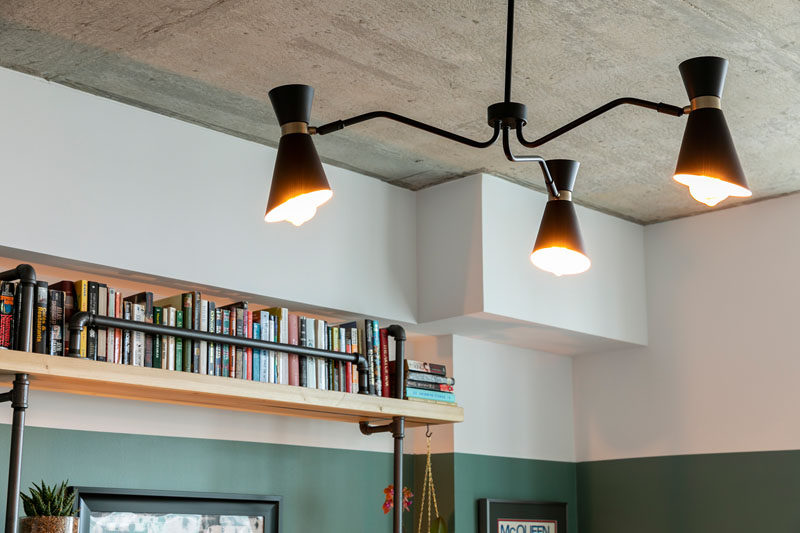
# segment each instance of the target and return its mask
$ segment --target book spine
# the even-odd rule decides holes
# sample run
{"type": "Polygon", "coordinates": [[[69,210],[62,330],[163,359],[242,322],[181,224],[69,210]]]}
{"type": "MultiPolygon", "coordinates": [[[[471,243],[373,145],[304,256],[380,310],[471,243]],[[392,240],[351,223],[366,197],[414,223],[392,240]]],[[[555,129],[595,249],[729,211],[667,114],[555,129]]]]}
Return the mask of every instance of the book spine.
{"type": "MultiPolygon", "coordinates": [[[[75,312],[88,311],[88,280],[79,280],[74,282],[75,292],[75,312]]],[[[80,356],[88,359],[88,350],[89,328],[84,326],[81,333],[80,345],[80,356]]]]}
{"type": "Polygon", "coordinates": [[[380,349],[380,340],[378,322],[375,320],[369,320],[372,327],[372,334],[374,361],[375,366],[376,396],[383,396],[383,381],[381,363],[380,356],[381,358],[380,349]]]}
{"type": "MultiPolygon", "coordinates": [[[[153,335],[153,350],[151,362],[151,366],[154,368],[161,368],[162,364],[162,335],[153,335]]],[[[163,308],[159,306],[153,306],[153,316],[154,324],[158,325],[162,324],[163,316],[163,308]]]]}
{"type": "MultiPolygon", "coordinates": [[[[288,356],[289,369],[288,367],[288,385],[299,386],[299,359],[297,354],[290,354],[288,356]]],[[[288,335],[289,335],[288,344],[297,345],[299,344],[299,317],[292,313],[289,314],[288,335]]]]}
{"type": "MultiPolygon", "coordinates": [[[[105,362],[108,361],[107,353],[108,345],[108,329],[104,327],[97,327],[97,360],[105,362]]],[[[103,316],[108,316],[108,288],[106,284],[102,283],[98,283],[98,315],[103,316]]]]}
{"type": "MultiPolygon", "coordinates": [[[[208,374],[208,341],[201,340],[199,343],[199,352],[198,354],[199,374],[208,374]]],[[[207,332],[208,328],[208,300],[200,299],[200,316],[197,330],[204,332],[207,332]]]]}
{"type": "Polygon", "coordinates": [[[372,334],[373,330],[370,320],[366,319],[364,322],[364,331],[367,355],[368,371],[368,375],[369,395],[376,395],[375,370],[376,367],[374,358],[372,334]]]}
{"type": "MultiPolygon", "coordinates": [[[[307,369],[306,373],[307,379],[307,386],[310,388],[318,388],[316,372],[316,358],[312,356],[307,356],[306,361],[307,369]]],[[[312,318],[306,318],[306,344],[304,346],[314,348],[316,343],[315,326],[316,328],[316,320],[312,318]]]]}
{"type": "Polygon", "coordinates": [[[0,349],[10,349],[12,346],[14,303],[14,284],[4,281],[0,283],[0,349]]]}
{"type": "MultiPolygon", "coordinates": [[[[406,359],[405,362],[405,370],[408,371],[420,372],[433,374],[441,376],[446,376],[446,366],[444,365],[424,362],[406,359]]],[[[390,367],[391,369],[393,366],[393,361],[390,367]]]]}
{"type": "MultiPolygon", "coordinates": [[[[223,348],[221,343],[215,343],[215,376],[223,376],[222,355],[222,350],[223,348]]],[[[220,334],[222,333],[222,319],[223,309],[215,309],[215,333],[220,334]]]]}
{"type": "MultiPolygon", "coordinates": [[[[126,365],[132,365],[132,331],[128,329],[123,330],[122,349],[122,363],[126,365]]],[[[123,301],[123,318],[127,320],[132,320],[132,304],[128,301],[123,301]]]]}
{"type": "MultiPolygon", "coordinates": [[[[252,381],[260,381],[261,379],[260,372],[261,368],[261,350],[254,348],[252,358],[252,381]]],[[[261,332],[259,323],[251,320],[252,322],[252,338],[259,339],[261,338],[261,332]]]]}
{"type": "MultiPolygon", "coordinates": [[[[142,296],[143,300],[141,302],[144,308],[145,314],[145,322],[151,324],[153,323],[153,296],[152,292],[145,292],[142,296]]],[[[154,343],[154,336],[146,333],[145,338],[145,366],[152,367],[152,363],[154,343]]]]}
{"type": "MultiPolygon", "coordinates": [[[[146,349],[145,345],[146,341],[144,333],[136,331],[132,331],[132,342],[131,355],[132,365],[141,367],[145,366],[146,349]]],[[[136,303],[132,303],[132,320],[140,322],[146,322],[145,318],[146,314],[144,305],[136,303]]]]}
{"type": "MultiPolygon", "coordinates": [[[[114,345],[113,349],[114,357],[114,362],[118,364],[122,364],[122,330],[119,328],[114,328],[114,345]]],[[[123,313],[122,296],[121,291],[117,290],[115,293],[115,318],[123,318],[123,313]]]]}
{"type": "Polygon", "coordinates": [[[406,380],[422,381],[434,383],[442,384],[455,385],[455,380],[451,377],[440,376],[423,372],[408,371],[406,374],[406,380]]]}
{"type": "MultiPolygon", "coordinates": [[[[299,381],[299,385],[303,387],[308,387],[307,362],[305,356],[298,356],[299,381]]],[[[298,345],[301,346],[306,346],[307,340],[306,336],[307,334],[306,330],[307,324],[306,317],[302,316],[298,316],[298,323],[299,334],[298,345]]]]}
{"type": "MultiPolygon", "coordinates": [[[[225,344],[223,347],[222,357],[223,357],[222,365],[223,375],[225,377],[230,377],[231,375],[230,371],[231,367],[230,362],[230,355],[231,345],[225,344]]],[[[222,333],[225,335],[230,335],[230,310],[224,308],[223,313],[223,318],[222,333]]]]}
{"type": "MultiPolygon", "coordinates": [[[[243,373],[246,380],[253,380],[253,348],[247,347],[242,349],[244,361],[243,366],[243,373]]],[[[243,336],[247,338],[252,338],[253,333],[251,315],[246,305],[242,308],[243,316],[243,336]]]]}
{"type": "MultiPolygon", "coordinates": [[[[106,353],[107,361],[111,363],[115,363],[114,353],[115,333],[115,328],[108,328],[106,336],[106,353]]],[[[116,317],[116,296],[117,292],[114,288],[108,287],[107,292],[106,317],[116,317]]]]}
{"type": "MultiPolygon", "coordinates": [[[[216,375],[216,343],[212,342],[208,342],[206,358],[207,356],[207,370],[209,375],[216,375]]],[[[212,333],[215,332],[216,324],[216,306],[214,302],[208,300],[207,309],[207,331],[212,333]]]]}
{"type": "MultiPolygon", "coordinates": [[[[244,350],[240,346],[236,346],[236,370],[235,377],[239,379],[246,379],[246,364],[244,360],[245,354],[244,350]]],[[[245,329],[244,318],[244,313],[242,307],[238,307],[235,309],[236,323],[236,329],[235,336],[243,338],[245,329]]]]}
{"type": "MultiPolygon", "coordinates": [[[[175,336],[167,336],[168,348],[168,355],[166,368],[170,370],[176,370],[176,352],[177,340],[175,336]]],[[[171,327],[177,327],[177,308],[170,306],[168,309],[167,325],[171,327]]]]}
{"type": "Polygon", "coordinates": [[[60,290],[49,290],[47,318],[47,353],[56,356],[64,356],[65,339],[64,337],[66,326],[64,308],[65,292],[60,290]]]}
{"type": "Polygon", "coordinates": [[[48,283],[45,281],[37,281],[34,296],[34,321],[33,344],[33,351],[37,353],[47,353],[47,315],[48,283]]]}
{"type": "MultiPolygon", "coordinates": [[[[192,305],[192,318],[191,329],[196,330],[200,330],[202,307],[201,300],[201,296],[198,291],[194,291],[191,293],[192,305]]],[[[200,373],[200,365],[201,341],[193,341],[192,346],[191,372],[196,373],[200,373]]]]}
{"type": "MultiPolygon", "coordinates": [[[[193,329],[193,321],[194,313],[192,304],[193,300],[193,293],[184,293],[182,296],[182,303],[183,325],[184,329],[193,329]]],[[[181,370],[185,372],[192,372],[192,365],[193,343],[192,339],[184,338],[182,340],[182,365],[181,370]]]]}
{"type": "MultiPolygon", "coordinates": [[[[184,371],[184,359],[185,355],[184,340],[182,337],[175,337],[175,363],[174,370],[179,371],[184,371]]],[[[183,310],[176,310],[175,315],[175,328],[184,328],[184,315],[183,310]]]]}
{"type": "MultiPolygon", "coordinates": [[[[98,315],[99,309],[98,301],[99,297],[99,283],[90,281],[88,284],[88,312],[98,315]]],[[[98,352],[97,345],[98,329],[95,327],[90,327],[88,332],[87,345],[87,358],[96,360],[98,352]]]]}
{"type": "Polygon", "coordinates": [[[384,328],[379,329],[380,345],[380,356],[382,384],[382,397],[390,397],[389,357],[389,345],[388,330],[384,328]]]}
{"type": "Polygon", "coordinates": [[[451,385],[438,383],[434,383],[425,381],[408,380],[405,382],[407,387],[425,390],[447,392],[453,393],[455,388],[451,385]]]}
{"type": "Polygon", "coordinates": [[[455,398],[454,394],[447,392],[433,391],[408,387],[405,388],[405,398],[412,398],[444,402],[455,403],[455,398]]]}

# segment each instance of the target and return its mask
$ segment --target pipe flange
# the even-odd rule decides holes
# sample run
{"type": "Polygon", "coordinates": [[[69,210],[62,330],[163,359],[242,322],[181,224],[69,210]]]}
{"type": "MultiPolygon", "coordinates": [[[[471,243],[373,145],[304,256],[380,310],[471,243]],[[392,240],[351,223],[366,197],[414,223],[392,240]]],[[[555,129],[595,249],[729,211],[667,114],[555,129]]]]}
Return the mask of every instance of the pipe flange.
{"type": "Polygon", "coordinates": [[[523,126],[527,124],[527,109],[524,104],[513,102],[501,102],[490,105],[487,110],[488,124],[492,127],[507,127],[513,129],[523,126]]]}

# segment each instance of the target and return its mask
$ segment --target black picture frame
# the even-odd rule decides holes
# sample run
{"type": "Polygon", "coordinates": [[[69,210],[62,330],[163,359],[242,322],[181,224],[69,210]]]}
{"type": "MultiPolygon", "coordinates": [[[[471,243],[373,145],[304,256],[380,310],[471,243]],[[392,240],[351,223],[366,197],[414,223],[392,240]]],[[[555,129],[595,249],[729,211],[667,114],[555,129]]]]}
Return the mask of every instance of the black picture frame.
{"type": "Polygon", "coordinates": [[[98,487],[73,487],[75,494],[75,509],[79,514],[79,533],[89,533],[92,512],[128,512],[146,514],[163,514],[172,513],[192,515],[196,514],[263,517],[264,533],[281,533],[280,506],[283,498],[279,496],[273,496],[153,490],[100,488],[98,487]]]}
{"type": "Polygon", "coordinates": [[[478,500],[478,533],[567,533],[567,502],[539,501],[526,501],[484,498],[478,500]],[[551,524],[555,527],[544,527],[544,523],[551,524]]]}

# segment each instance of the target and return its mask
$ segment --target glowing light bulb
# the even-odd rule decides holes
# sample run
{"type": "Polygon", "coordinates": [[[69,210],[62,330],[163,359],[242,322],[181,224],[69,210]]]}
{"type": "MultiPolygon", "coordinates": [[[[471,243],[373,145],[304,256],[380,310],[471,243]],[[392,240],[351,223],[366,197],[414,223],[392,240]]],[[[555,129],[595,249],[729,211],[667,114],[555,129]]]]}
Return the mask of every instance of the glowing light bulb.
{"type": "Polygon", "coordinates": [[[530,260],[536,267],[540,269],[558,276],[579,274],[589,269],[591,265],[590,259],[582,253],[563,247],[549,247],[533,251],[530,256],[530,260]]]}
{"type": "Polygon", "coordinates": [[[332,198],[332,190],[319,190],[297,196],[281,204],[270,211],[265,215],[265,221],[269,223],[283,221],[287,221],[298,227],[316,215],[317,208],[332,198]]]}
{"type": "Polygon", "coordinates": [[[688,187],[691,195],[694,199],[708,206],[713,207],[730,196],[739,197],[750,197],[753,193],[744,187],[716,178],[703,175],[682,174],[678,174],[673,177],[676,181],[688,187]]]}

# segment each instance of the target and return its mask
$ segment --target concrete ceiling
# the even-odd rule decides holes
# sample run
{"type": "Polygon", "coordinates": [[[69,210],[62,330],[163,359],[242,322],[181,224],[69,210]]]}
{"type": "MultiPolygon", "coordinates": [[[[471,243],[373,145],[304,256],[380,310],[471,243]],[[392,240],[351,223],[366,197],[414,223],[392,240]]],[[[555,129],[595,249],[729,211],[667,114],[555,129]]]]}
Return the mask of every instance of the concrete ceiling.
{"type": "MultiPolygon", "coordinates": [[[[489,137],[484,108],[502,98],[506,2],[495,0],[421,0],[394,2],[375,0],[307,0],[303,1],[205,0],[4,0],[0,5],[0,65],[270,145],[276,145],[280,134],[266,94],[271,87],[287,83],[305,83],[315,86],[314,125],[378,109],[393,111],[478,139],[489,137]]],[[[688,102],[676,67],[684,58],[718,54],[731,60],[723,106],[756,200],[800,190],[800,7],[797,0],[623,0],[612,2],[546,0],[518,1],[513,98],[529,106],[526,136],[532,139],[618,96],[634,96],[683,106],[688,102]]],[[[582,163],[575,195],[580,203],[644,224],[707,211],[670,179],[686,118],[676,118],[637,108],[620,108],[536,150],[543,157],[579,159],[582,163]]],[[[323,159],[413,190],[482,170],[542,191],[542,179],[536,165],[506,162],[499,145],[481,150],[466,147],[382,119],[315,139],[323,159]]]]}

